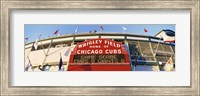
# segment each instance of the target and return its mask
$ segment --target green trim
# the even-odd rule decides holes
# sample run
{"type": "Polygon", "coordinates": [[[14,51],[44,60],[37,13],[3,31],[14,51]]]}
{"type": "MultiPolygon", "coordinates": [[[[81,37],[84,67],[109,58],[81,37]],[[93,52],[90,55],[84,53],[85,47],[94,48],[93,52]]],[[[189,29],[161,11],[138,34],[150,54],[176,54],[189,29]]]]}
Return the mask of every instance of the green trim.
{"type": "MultiPolygon", "coordinates": [[[[137,62],[136,65],[158,65],[159,63],[155,61],[150,62],[148,61],[144,62],[137,62]]],[[[135,61],[131,61],[133,66],[134,65],[136,64],[134,64],[135,62],[135,61]]]]}

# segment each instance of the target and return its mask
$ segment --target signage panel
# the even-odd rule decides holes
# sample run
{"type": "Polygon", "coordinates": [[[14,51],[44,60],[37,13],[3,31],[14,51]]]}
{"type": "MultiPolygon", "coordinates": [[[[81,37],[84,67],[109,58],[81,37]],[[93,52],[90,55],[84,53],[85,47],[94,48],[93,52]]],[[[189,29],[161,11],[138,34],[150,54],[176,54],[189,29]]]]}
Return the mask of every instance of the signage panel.
{"type": "Polygon", "coordinates": [[[70,59],[68,69],[69,71],[76,70],[94,70],[98,70],[98,71],[102,69],[102,71],[111,71],[120,70],[120,66],[121,66],[122,71],[126,69],[127,70],[131,70],[130,65],[128,54],[127,50],[124,47],[121,42],[117,42],[112,40],[99,38],[98,39],[94,39],[85,41],[77,44],[70,56],[70,59]],[[105,68],[109,66],[109,68],[105,69],[105,68]],[[90,68],[88,69],[88,66],[90,66],[90,68]],[[117,67],[118,65],[119,67],[117,67]],[[79,68],[80,67],[82,68],[79,68]],[[100,68],[101,67],[103,68],[100,68]],[[91,69],[92,68],[94,69],[91,69]]]}

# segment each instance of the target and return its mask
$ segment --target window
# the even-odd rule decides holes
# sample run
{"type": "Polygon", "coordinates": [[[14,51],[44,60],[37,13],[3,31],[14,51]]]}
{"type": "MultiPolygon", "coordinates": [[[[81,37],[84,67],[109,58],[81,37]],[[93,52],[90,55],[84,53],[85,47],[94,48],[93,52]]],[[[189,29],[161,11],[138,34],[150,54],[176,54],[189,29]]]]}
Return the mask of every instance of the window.
{"type": "Polygon", "coordinates": [[[175,36],[175,32],[171,30],[163,30],[166,34],[168,36],[173,36],[171,37],[175,36]]]}
{"type": "MultiPolygon", "coordinates": [[[[151,43],[152,45],[152,47],[155,53],[156,53],[156,57],[157,61],[163,62],[167,62],[171,56],[172,56],[174,59],[175,52],[174,54],[173,47],[170,45],[168,45],[160,43],[161,44],[155,43],[151,43]]],[[[173,63],[174,62],[176,61],[173,59],[173,63]]]]}
{"type": "Polygon", "coordinates": [[[153,57],[152,51],[150,46],[149,43],[150,42],[138,41],[129,41],[129,47],[131,59],[133,60],[137,59],[138,60],[153,61],[155,61],[153,57]]]}

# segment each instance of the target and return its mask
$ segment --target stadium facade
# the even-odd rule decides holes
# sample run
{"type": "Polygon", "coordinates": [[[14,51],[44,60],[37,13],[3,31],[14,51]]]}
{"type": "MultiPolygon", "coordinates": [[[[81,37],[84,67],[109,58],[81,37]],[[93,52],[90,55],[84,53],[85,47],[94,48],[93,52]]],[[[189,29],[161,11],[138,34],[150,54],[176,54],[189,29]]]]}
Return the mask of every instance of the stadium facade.
{"type": "Polygon", "coordinates": [[[175,71],[175,43],[168,42],[164,42],[162,38],[154,36],[140,35],[135,34],[117,33],[107,33],[90,33],[74,34],[43,39],[25,44],[25,70],[28,71],[70,71],[163,71],[166,64],[171,57],[173,62],[171,71],[175,71]]]}

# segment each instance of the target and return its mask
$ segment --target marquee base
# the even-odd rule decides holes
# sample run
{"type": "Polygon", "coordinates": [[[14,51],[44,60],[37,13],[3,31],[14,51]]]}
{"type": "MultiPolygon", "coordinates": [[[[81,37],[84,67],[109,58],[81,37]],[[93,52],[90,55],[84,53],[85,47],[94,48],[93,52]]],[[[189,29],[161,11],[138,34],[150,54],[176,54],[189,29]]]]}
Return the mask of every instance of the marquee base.
{"type": "Polygon", "coordinates": [[[68,68],[67,72],[68,71],[131,71],[131,69],[130,65],[69,65],[68,68]]]}

